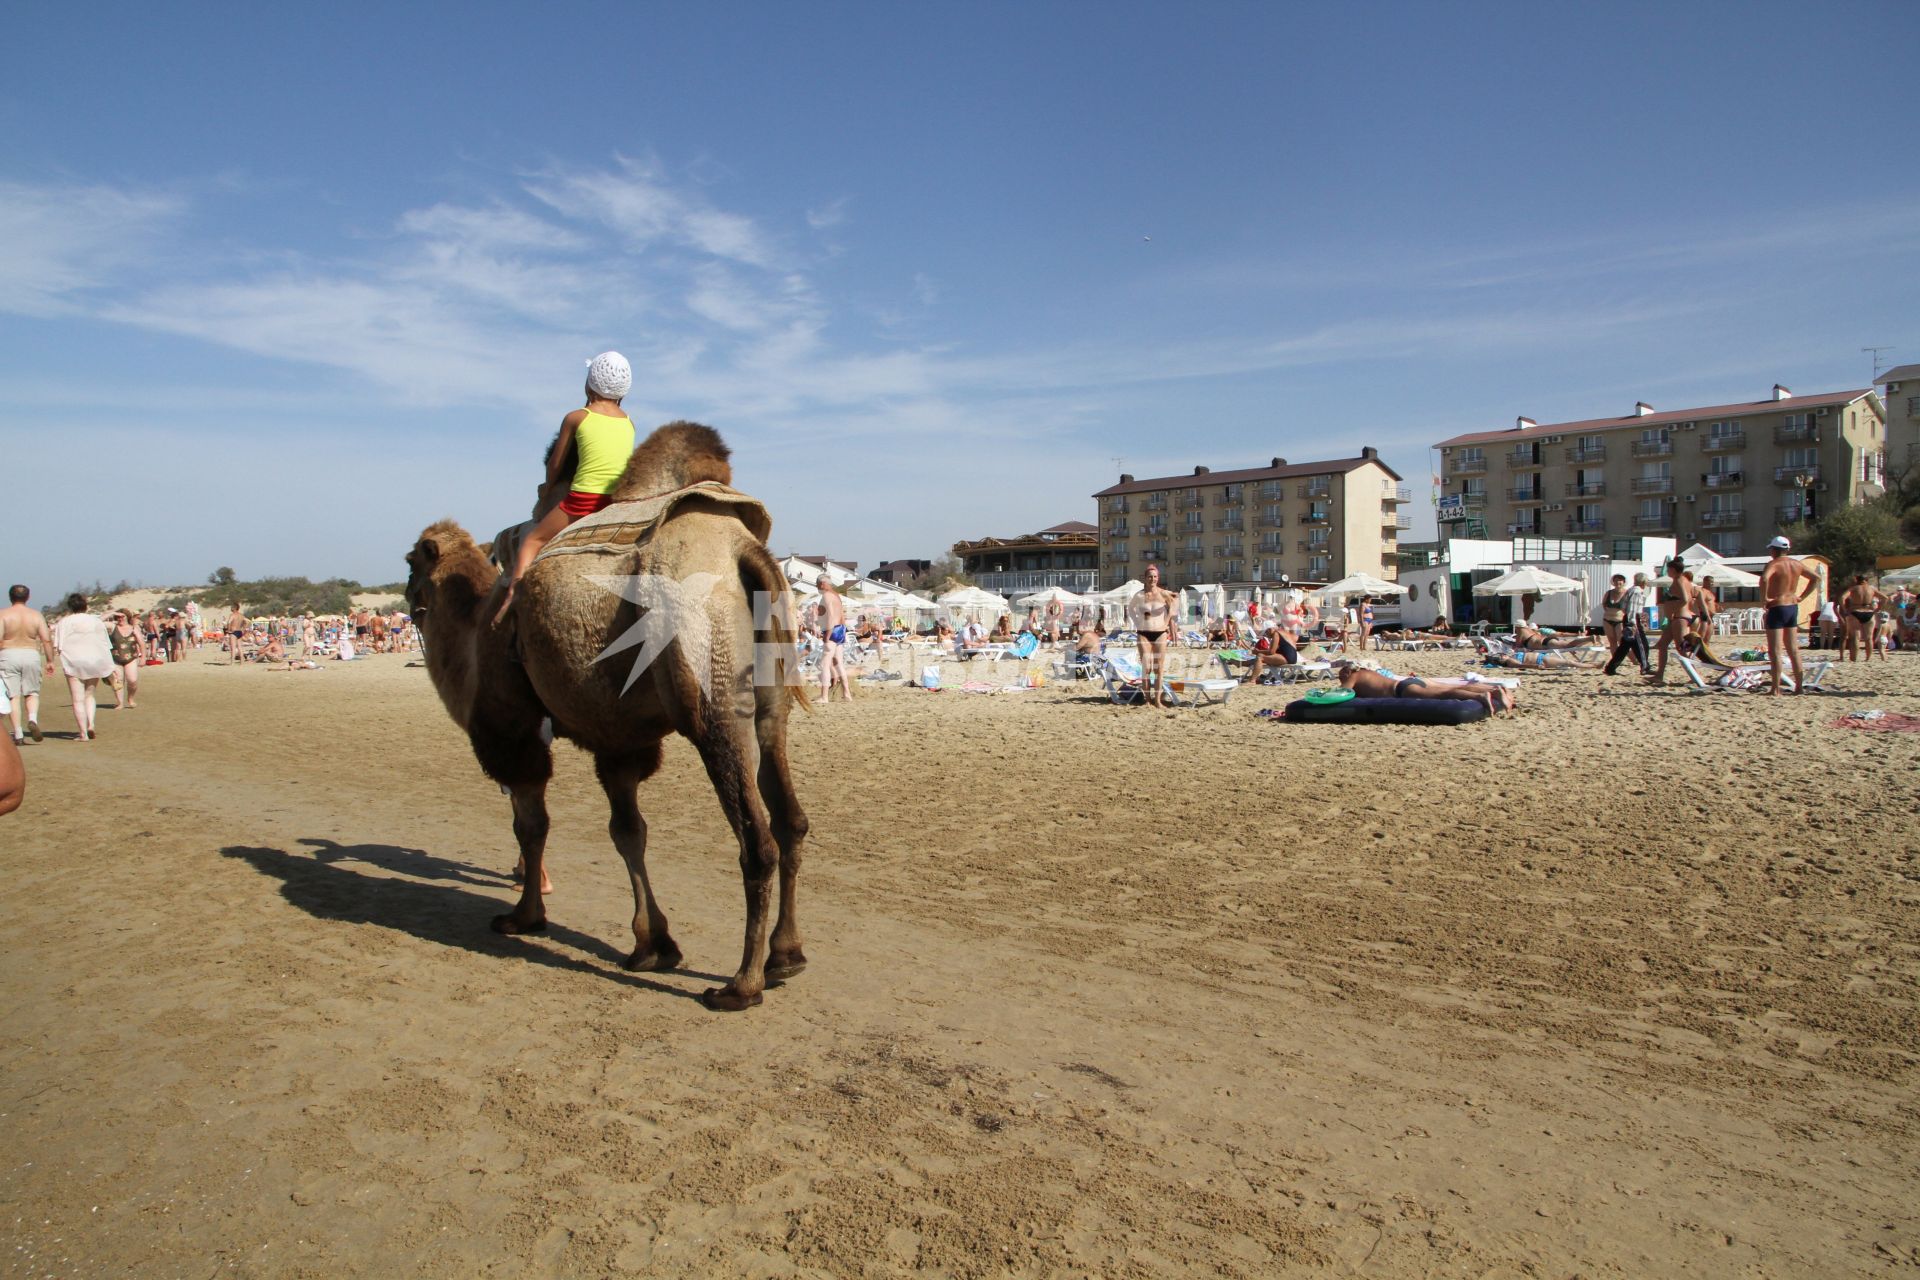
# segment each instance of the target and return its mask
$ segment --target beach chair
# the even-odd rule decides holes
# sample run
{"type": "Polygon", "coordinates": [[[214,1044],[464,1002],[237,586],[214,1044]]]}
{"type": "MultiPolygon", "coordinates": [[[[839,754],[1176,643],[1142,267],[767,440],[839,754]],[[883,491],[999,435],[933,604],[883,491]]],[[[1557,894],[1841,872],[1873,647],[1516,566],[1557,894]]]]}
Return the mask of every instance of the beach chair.
{"type": "MultiPolygon", "coordinates": [[[[1688,680],[1690,692],[1709,693],[1735,693],[1767,690],[1771,683],[1770,669],[1767,665],[1745,664],[1719,669],[1719,674],[1709,680],[1696,659],[1674,654],[1688,680]]],[[[1803,664],[1806,672],[1805,690],[1823,692],[1823,682],[1832,669],[1832,662],[1827,659],[1803,664]]],[[[1791,670],[1783,664],[1781,680],[1784,689],[1795,689],[1791,670]]]]}
{"type": "Polygon", "coordinates": [[[1134,660],[1123,655],[1115,654],[1106,657],[1102,665],[1102,680],[1109,699],[1117,705],[1139,705],[1146,700],[1147,690],[1141,670],[1134,660]]]}
{"type": "Polygon", "coordinates": [[[1206,705],[1225,704],[1241,682],[1230,678],[1176,678],[1167,679],[1165,686],[1169,699],[1177,705],[1197,708],[1206,705]]]}
{"type": "Polygon", "coordinates": [[[1067,652],[1051,664],[1050,671],[1056,678],[1082,680],[1097,680],[1101,678],[1103,662],[1098,654],[1080,654],[1076,652],[1067,652]]]}

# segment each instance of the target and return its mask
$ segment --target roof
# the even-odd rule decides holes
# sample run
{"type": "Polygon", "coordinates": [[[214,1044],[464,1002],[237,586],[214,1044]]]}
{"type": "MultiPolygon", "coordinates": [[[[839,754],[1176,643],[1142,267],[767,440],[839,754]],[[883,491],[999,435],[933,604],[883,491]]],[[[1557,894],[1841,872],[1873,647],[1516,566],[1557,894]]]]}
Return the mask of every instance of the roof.
{"type": "Polygon", "coordinates": [[[1347,473],[1369,464],[1378,466],[1396,481],[1403,478],[1376,457],[1360,457],[1238,470],[1219,471],[1135,480],[1111,486],[1090,495],[1099,498],[1166,489],[1177,489],[1322,475],[1347,473]]]}
{"type": "Polygon", "coordinates": [[[1055,534],[1071,534],[1075,533],[1090,534],[1098,534],[1097,526],[1083,521],[1069,520],[1039,531],[1040,535],[1055,534]]]}
{"type": "Polygon", "coordinates": [[[1811,395],[1792,395],[1788,399],[1705,406],[1642,415],[1630,414],[1619,417],[1537,425],[1528,427],[1469,433],[1438,442],[1436,448],[1488,443],[1500,443],[1531,440],[1545,434],[1591,433],[1603,430],[1668,425],[1686,421],[1739,417],[1758,413],[1781,412],[1846,404],[1873,394],[1871,387],[1811,395]]]}
{"type": "Polygon", "coordinates": [[[1906,364],[1886,370],[1875,378],[1876,385],[1882,385],[1892,382],[1920,381],[1920,364],[1906,364]]]}

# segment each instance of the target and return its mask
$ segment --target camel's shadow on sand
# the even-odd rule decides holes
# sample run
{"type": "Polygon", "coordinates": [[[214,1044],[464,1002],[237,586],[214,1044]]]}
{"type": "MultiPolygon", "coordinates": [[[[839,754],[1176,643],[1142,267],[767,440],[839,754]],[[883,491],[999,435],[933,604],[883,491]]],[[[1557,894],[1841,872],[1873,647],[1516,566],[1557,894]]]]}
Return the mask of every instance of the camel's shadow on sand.
{"type": "MultiPolygon", "coordinates": [[[[512,905],[508,900],[455,887],[462,884],[497,889],[513,884],[507,874],[409,848],[380,844],[344,845],[331,840],[307,838],[296,842],[307,849],[297,852],[260,846],[227,846],[221,855],[245,861],[264,874],[281,881],[281,894],[288,902],[318,919],[372,925],[402,932],[431,943],[498,958],[521,960],[588,974],[677,997],[697,999],[699,994],[619,969],[626,955],[605,940],[550,922],[545,933],[532,937],[512,937],[492,932],[489,920],[512,905]],[[392,876],[370,875],[353,868],[356,863],[390,872],[392,876]],[[582,953],[570,956],[555,946],[582,953]]],[[[705,981],[724,982],[726,978],[682,968],[673,972],[705,981]]]]}

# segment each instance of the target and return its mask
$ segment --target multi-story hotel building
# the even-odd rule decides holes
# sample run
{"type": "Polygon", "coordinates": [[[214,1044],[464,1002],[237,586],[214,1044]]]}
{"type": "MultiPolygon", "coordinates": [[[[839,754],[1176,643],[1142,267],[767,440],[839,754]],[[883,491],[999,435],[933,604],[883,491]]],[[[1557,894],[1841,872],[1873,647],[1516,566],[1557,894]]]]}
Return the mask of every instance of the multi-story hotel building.
{"type": "Polygon", "coordinates": [[[1701,541],[1722,555],[1757,555],[1779,528],[1876,495],[1885,470],[1887,431],[1882,405],[1870,388],[1798,397],[1777,384],[1769,400],[1658,412],[1644,401],[1623,417],[1542,425],[1522,416],[1513,429],[1465,434],[1440,442],[1441,536],[1616,538],[1672,536],[1683,545],[1701,541]]]}
{"type": "Polygon", "coordinates": [[[1096,588],[1098,543],[1095,527],[1080,521],[1068,521],[1037,532],[1008,538],[987,537],[955,543],[951,550],[974,585],[1010,597],[1056,587],[1080,594],[1096,588]]]}
{"type": "Polygon", "coordinates": [[[1903,470],[1910,467],[1920,467],[1920,364],[1909,364],[1890,369],[1876,378],[1876,383],[1884,388],[1883,401],[1887,427],[1887,456],[1889,466],[1903,470]]]}
{"type": "Polygon", "coordinates": [[[1359,571],[1391,580],[1397,571],[1396,540],[1410,519],[1399,512],[1411,492],[1370,446],[1358,457],[1297,464],[1275,457],[1268,467],[1218,472],[1198,465],[1191,474],[1144,479],[1123,474],[1118,483],[1094,494],[1098,512],[1101,587],[1108,590],[1143,574],[1146,564],[1161,563],[1163,579],[1175,587],[1213,582],[1231,588],[1271,587],[1286,578],[1305,583],[1326,583],[1359,571]]]}

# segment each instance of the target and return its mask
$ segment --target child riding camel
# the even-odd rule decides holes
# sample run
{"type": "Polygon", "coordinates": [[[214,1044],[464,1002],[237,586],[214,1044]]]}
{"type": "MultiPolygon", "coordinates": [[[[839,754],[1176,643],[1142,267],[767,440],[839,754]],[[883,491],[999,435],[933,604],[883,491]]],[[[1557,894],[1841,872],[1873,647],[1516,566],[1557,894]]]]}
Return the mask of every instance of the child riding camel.
{"type": "Polygon", "coordinates": [[[620,405],[632,384],[630,364],[620,353],[608,351],[590,361],[585,386],[585,406],[566,415],[548,457],[546,482],[549,487],[561,481],[561,470],[570,452],[577,452],[578,459],[566,497],[539,520],[522,541],[508,575],[507,590],[494,622],[505,618],[519,580],[540,550],[569,524],[610,504],[612,490],[625,468],[635,446],[635,426],[620,405]]]}

